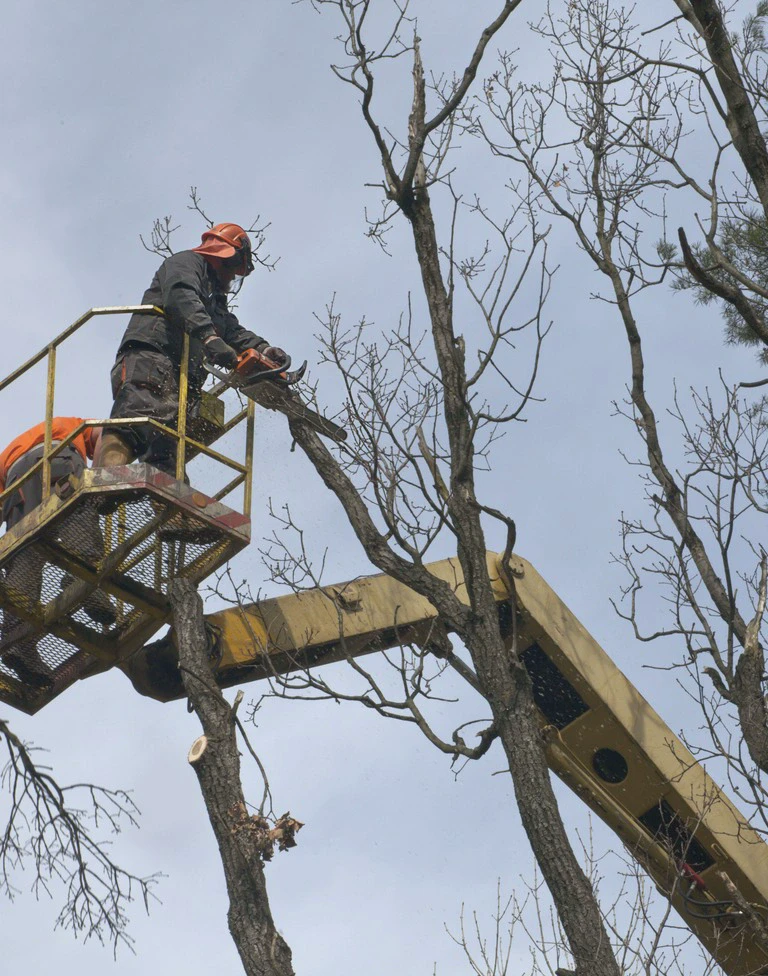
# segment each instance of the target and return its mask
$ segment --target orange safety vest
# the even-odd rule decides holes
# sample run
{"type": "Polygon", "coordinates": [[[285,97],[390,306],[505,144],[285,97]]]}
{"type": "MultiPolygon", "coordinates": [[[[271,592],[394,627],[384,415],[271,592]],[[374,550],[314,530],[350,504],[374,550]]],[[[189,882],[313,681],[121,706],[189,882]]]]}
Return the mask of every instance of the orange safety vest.
{"type": "MultiPolygon", "coordinates": [[[[0,490],[4,490],[8,471],[15,462],[33,448],[43,444],[45,439],[45,422],[31,428],[13,440],[0,455],[0,490]]],[[[96,444],[98,428],[89,428],[82,432],[71,442],[71,446],[79,452],[84,459],[93,457],[96,444]]],[[[52,441],[64,440],[71,432],[84,422],[83,418],[75,417],[55,417],[52,421],[52,441]]]]}

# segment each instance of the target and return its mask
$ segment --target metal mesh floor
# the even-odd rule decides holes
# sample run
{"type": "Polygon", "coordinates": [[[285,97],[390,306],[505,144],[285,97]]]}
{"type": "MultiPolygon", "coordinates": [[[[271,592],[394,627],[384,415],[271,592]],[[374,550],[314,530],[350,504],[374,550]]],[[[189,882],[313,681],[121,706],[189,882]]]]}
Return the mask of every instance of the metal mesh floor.
{"type": "Polygon", "coordinates": [[[79,489],[66,502],[54,496],[18,524],[0,542],[0,700],[32,714],[81,677],[125,660],[170,619],[169,587],[174,578],[183,576],[199,583],[249,542],[249,522],[244,516],[143,464],[129,467],[86,471],[79,489]]]}

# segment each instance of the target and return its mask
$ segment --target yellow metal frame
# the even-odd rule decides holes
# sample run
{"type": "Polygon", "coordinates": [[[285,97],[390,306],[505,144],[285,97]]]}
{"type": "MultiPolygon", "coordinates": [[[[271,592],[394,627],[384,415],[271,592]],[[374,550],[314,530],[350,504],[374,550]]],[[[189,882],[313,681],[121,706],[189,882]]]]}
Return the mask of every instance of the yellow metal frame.
{"type": "MultiPolygon", "coordinates": [[[[23,623],[21,638],[35,641],[49,636],[41,659],[52,682],[43,689],[27,682],[12,663],[10,679],[5,665],[0,673],[0,700],[33,715],[74,681],[122,662],[136,652],[171,616],[167,585],[177,575],[199,583],[247,545],[250,538],[250,518],[163,474],[144,462],[125,468],[86,468],[72,493],[55,491],[0,539],[0,564],[5,565],[23,548],[43,558],[48,567],[48,589],[34,596],[0,578],[0,609],[23,623]],[[94,502],[114,509],[104,515],[103,530],[105,544],[103,557],[80,553],[76,544],[49,530],[94,502]],[[107,623],[84,619],[80,610],[96,589],[109,598],[117,611],[115,622],[107,623]],[[161,531],[185,521],[209,533],[189,546],[186,542],[162,537],[161,531]],[[64,586],[59,574],[66,574],[71,580],[64,586]]],[[[4,652],[10,648],[0,627],[4,652]]]]}
{"type": "MultiPolygon", "coordinates": [[[[91,308],[76,320],[46,346],[0,382],[0,394],[42,360],[47,359],[44,450],[41,459],[11,486],[0,493],[0,506],[6,497],[42,470],[43,501],[51,495],[51,461],[87,429],[94,427],[108,428],[112,426],[151,426],[177,442],[176,480],[183,480],[186,461],[199,452],[236,472],[235,477],[213,497],[219,502],[240,486],[244,486],[242,513],[249,517],[251,506],[254,420],[255,404],[249,400],[246,408],[239,411],[222,429],[223,435],[246,419],[246,445],[244,462],[237,461],[187,435],[187,420],[189,352],[189,335],[184,333],[182,360],[179,377],[179,398],[176,430],[152,418],[143,417],[85,421],[61,441],[53,445],[52,428],[54,416],[57,351],[60,346],[93,318],[104,315],[129,314],[144,312],[163,315],[162,309],[152,305],[127,305],[91,308]]],[[[224,388],[219,383],[219,393],[224,388]]]]}
{"type": "Polygon", "coordinates": [[[0,383],[0,395],[37,366],[45,367],[46,387],[40,454],[29,469],[0,493],[0,504],[32,480],[43,485],[41,503],[0,539],[0,565],[9,566],[21,549],[42,560],[39,583],[34,581],[35,596],[0,577],[0,612],[20,624],[20,636],[10,636],[0,627],[3,656],[13,645],[8,642],[27,639],[35,645],[44,685],[26,680],[19,668],[0,657],[0,700],[33,714],[80,677],[106,669],[132,655],[169,619],[168,584],[178,574],[199,583],[249,543],[255,405],[249,400],[246,407],[235,390],[225,405],[226,382],[205,391],[198,420],[187,415],[190,399],[190,336],[184,333],[174,418],[164,423],[150,417],[81,420],[66,436],[54,440],[57,368],[63,363],[58,348],[96,316],[135,313],[164,314],[153,304],[92,308],[0,383]],[[159,432],[176,445],[176,468],[170,476],[143,462],[126,467],[86,469],[79,478],[53,484],[52,462],[89,429],[139,427],[159,432]],[[66,534],[48,530],[93,507],[103,513],[103,555],[81,553],[66,534]],[[185,483],[185,465],[199,454],[216,464],[216,483],[227,482],[213,497],[185,483]],[[246,442],[236,459],[210,445],[245,421],[246,442]],[[115,620],[94,620],[87,603],[96,590],[116,609],[115,620]],[[221,503],[242,485],[242,507],[221,503]]]}
{"type": "MultiPolygon", "coordinates": [[[[531,673],[549,767],[621,838],[728,976],[767,976],[768,953],[733,901],[730,882],[763,920],[768,914],[768,846],[696,760],[530,563],[515,555],[509,560],[487,553],[488,576],[504,627],[506,647],[519,653],[531,673]],[[694,897],[713,907],[710,917],[688,910],[686,898],[693,880],[683,867],[690,851],[681,849],[687,835],[710,860],[695,869],[706,887],[694,897]],[[595,761],[599,751],[613,750],[626,764],[625,773],[615,779],[602,775],[595,761]],[[675,828],[666,834],[643,819],[664,804],[683,829],[675,845],[675,828]],[[552,670],[538,671],[525,657],[535,649],[552,670]],[[581,704],[567,713],[559,711],[558,700],[581,704]]],[[[308,669],[411,643],[430,649],[441,627],[436,608],[423,596],[382,574],[221,610],[205,617],[222,653],[216,680],[225,687],[308,669]]],[[[131,658],[126,671],[139,692],[164,700],[171,698],[170,686],[157,687],[147,661],[163,654],[174,664],[173,633],[131,658]]],[[[450,558],[424,566],[433,577],[450,585],[462,603],[469,600],[459,560],[450,558]]]]}

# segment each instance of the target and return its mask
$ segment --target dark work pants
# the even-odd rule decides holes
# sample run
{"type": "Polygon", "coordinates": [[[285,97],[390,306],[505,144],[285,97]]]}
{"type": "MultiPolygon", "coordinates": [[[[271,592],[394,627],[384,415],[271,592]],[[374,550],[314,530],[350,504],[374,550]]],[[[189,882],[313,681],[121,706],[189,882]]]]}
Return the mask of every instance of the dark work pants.
{"type": "MultiPolygon", "coordinates": [[[[114,398],[111,418],[149,417],[176,430],[178,420],[179,380],[179,367],[163,353],[148,347],[137,346],[128,349],[119,357],[111,373],[112,390],[114,398]]],[[[132,448],[137,459],[147,463],[175,477],[177,446],[175,440],[148,425],[110,428],[132,448]]],[[[189,384],[188,415],[195,412],[199,398],[199,391],[194,383],[189,384]]]]}

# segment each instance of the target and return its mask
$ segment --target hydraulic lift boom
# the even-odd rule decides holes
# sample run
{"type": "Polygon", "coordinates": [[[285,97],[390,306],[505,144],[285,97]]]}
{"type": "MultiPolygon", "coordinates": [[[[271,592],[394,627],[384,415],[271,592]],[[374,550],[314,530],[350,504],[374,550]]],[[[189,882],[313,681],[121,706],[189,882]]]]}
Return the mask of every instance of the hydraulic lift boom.
{"type": "MultiPolygon", "coordinates": [[[[768,955],[756,931],[768,912],[768,847],[682,743],[529,563],[515,556],[511,562],[518,619],[519,648],[532,680],[551,769],[617,834],[635,858],[642,863],[688,925],[729,976],[768,974],[768,955]]],[[[429,601],[384,574],[214,613],[206,618],[219,646],[218,680],[224,687],[308,668],[404,644],[445,647],[444,632],[429,601]]],[[[180,695],[180,685],[160,687],[152,680],[173,655],[170,639],[150,646],[133,660],[128,673],[139,691],[165,700],[180,695]]],[[[495,553],[488,553],[487,565],[502,622],[511,633],[512,585],[495,553]]],[[[465,592],[459,560],[449,559],[429,564],[430,573],[451,583],[460,598],[465,592]]]]}

